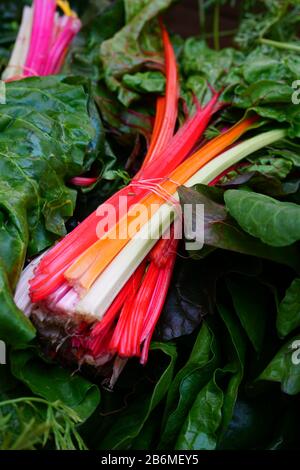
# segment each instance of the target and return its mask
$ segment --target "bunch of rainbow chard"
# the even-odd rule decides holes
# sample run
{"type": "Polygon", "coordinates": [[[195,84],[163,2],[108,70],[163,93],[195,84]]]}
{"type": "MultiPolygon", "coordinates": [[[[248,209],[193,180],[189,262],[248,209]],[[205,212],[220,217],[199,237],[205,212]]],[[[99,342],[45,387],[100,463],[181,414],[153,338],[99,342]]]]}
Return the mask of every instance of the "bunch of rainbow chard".
{"type": "Polygon", "coordinates": [[[22,20],[14,47],[7,67],[3,73],[2,79],[8,81],[33,76],[44,76],[59,73],[63,64],[65,56],[72,41],[81,28],[81,23],[77,16],[71,9],[67,0],[33,0],[32,7],[25,6],[23,10],[22,20]]]}
{"type": "Polygon", "coordinates": [[[191,186],[197,183],[208,184],[233,165],[255,151],[284,137],[285,131],[278,130],[266,132],[239,143],[235,142],[257,122],[257,116],[246,118],[200,147],[197,151],[193,151],[215,112],[220,109],[219,94],[212,92],[212,99],[202,108],[199,104],[194,112],[176,132],[179,86],[175,55],[166,29],[161,25],[164,49],[166,84],[165,95],[157,100],[156,116],[150,145],[141,169],[128,186],[118,192],[55,246],[26,268],[18,286],[15,297],[17,305],[28,315],[41,331],[45,325],[53,325],[49,332],[55,344],[54,323],[59,332],[64,331],[65,340],[64,346],[77,361],[100,366],[113,361],[119,370],[129,357],[139,357],[142,364],[146,363],[151,340],[166,298],[175,262],[178,243],[173,222],[180,220],[177,188],[182,185],[191,186]],[[106,212],[111,207],[115,208],[116,220],[107,228],[106,212]]]}

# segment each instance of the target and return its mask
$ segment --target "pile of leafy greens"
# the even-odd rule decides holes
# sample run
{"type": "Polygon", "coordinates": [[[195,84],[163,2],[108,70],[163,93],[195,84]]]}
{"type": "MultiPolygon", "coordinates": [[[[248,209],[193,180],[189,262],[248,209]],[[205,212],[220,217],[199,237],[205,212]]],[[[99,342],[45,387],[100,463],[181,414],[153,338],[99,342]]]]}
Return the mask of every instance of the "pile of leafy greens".
{"type": "MultiPolygon", "coordinates": [[[[205,204],[205,247],[198,252],[187,253],[181,248],[168,298],[158,326],[147,366],[142,368],[135,359],[128,362],[112,393],[92,371],[76,372],[45,358],[39,348],[34,328],[13,303],[13,291],[26,260],[48,247],[86,216],[109,195],[123,185],[138,167],[151,133],[156,95],[164,92],[163,56],[158,19],[173,4],[172,0],[92,0],[72,2],[83,20],[83,27],[67,55],[63,76],[33,78],[7,84],[6,104],[0,107],[0,339],[6,341],[8,365],[0,365],[0,449],[190,449],[294,449],[299,442],[300,394],[300,107],[296,81],[300,79],[300,41],[297,34],[300,18],[300,6],[293,0],[249,0],[245,2],[199,1],[200,35],[186,38],[173,34],[172,39],[179,65],[181,92],[180,121],[193,109],[196,97],[201,104],[209,99],[212,87],[221,92],[221,99],[228,104],[217,114],[206,133],[208,139],[249,113],[256,113],[261,117],[254,132],[283,127],[287,129],[286,139],[255,153],[220,179],[214,187],[199,185],[190,189],[180,188],[181,203],[205,204]],[[228,34],[219,27],[223,17],[238,12],[240,19],[230,47],[220,48],[220,42],[228,34]],[[88,190],[75,191],[68,180],[95,168],[99,175],[99,182],[88,190]]],[[[1,23],[0,66],[7,63],[20,18],[20,2],[8,1],[0,7],[1,23]]]]}

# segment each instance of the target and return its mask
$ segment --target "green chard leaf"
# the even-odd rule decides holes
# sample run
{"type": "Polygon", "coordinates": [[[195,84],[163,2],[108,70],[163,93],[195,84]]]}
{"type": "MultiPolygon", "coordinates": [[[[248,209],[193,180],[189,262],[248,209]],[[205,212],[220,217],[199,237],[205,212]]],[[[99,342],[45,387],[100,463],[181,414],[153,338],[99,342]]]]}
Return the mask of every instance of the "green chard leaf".
{"type": "MultiPolygon", "coordinates": [[[[240,254],[224,251],[218,253],[216,249],[214,254],[212,251],[209,256],[200,263],[195,258],[177,262],[173,277],[173,281],[163,310],[156,328],[156,338],[162,341],[167,341],[191,334],[208,316],[214,313],[216,298],[217,284],[223,277],[229,273],[234,273],[245,274],[249,276],[255,276],[260,270],[260,261],[257,259],[239,255],[240,254]]],[[[202,254],[202,250],[198,253],[202,254]]]]}
{"type": "Polygon", "coordinates": [[[122,83],[129,89],[138,93],[164,93],[165,89],[165,77],[161,72],[157,71],[149,71],[147,72],[140,72],[133,75],[127,74],[123,75],[122,83]]]}
{"type": "Polygon", "coordinates": [[[281,302],[278,307],[277,328],[279,335],[283,337],[288,335],[292,331],[300,326],[300,279],[296,278],[287,290],[285,296],[281,302]]]}
{"type": "Polygon", "coordinates": [[[6,84],[6,104],[1,105],[0,114],[0,283],[0,317],[2,338],[9,343],[20,344],[33,338],[34,330],[28,321],[15,306],[12,299],[12,293],[24,264],[27,252],[31,257],[51,245],[57,238],[66,234],[65,220],[73,214],[76,198],[76,192],[68,187],[67,183],[70,178],[89,170],[91,165],[98,157],[102,141],[102,127],[87,93],[88,89],[83,79],[56,77],[30,78],[6,84]]]}
{"type": "Polygon", "coordinates": [[[295,395],[300,393],[300,337],[299,335],[289,340],[286,344],[285,343],[258,378],[257,380],[262,380],[274,382],[279,382],[281,385],[281,390],[285,393],[291,395],[295,395]]]}
{"type": "Polygon", "coordinates": [[[223,393],[220,387],[217,385],[215,375],[214,377],[199,393],[189,413],[188,418],[178,438],[175,448],[177,450],[215,450],[217,443],[217,432],[221,424],[222,418],[222,412],[221,412],[224,401],[223,393]]]}
{"type": "Polygon", "coordinates": [[[171,448],[178,436],[180,430],[186,418],[188,412],[196,397],[198,392],[210,379],[217,364],[217,359],[215,339],[213,334],[206,323],[204,322],[201,328],[192,350],[190,357],[184,367],[178,372],[169,389],[165,411],[163,429],[159,445],[161,449],[171,448]]]}
{"type": "Polygon", "coordinates": [[[168,357],[168,364],[155,385],[153,391],[145,396],[139,396],[139,399],[127,407],[116,419],[114,423],[101,442],[99,446],[100,449],[121,450],[125,450],[131,447],[141,433],[151,414],[156,408],[166,395],[172,381],[176,357],[176,349],[173,344],[159,343],[152,343],[150,350],[159,351],[168,357]]]}
{"type": "Polygon", "coordinates": [[[71,372],[62,367],[43,360],[37,355],[35,349],[16,350],[12,351],[10,359],[12,372],[14,376],[28,386],[29,389],[35,394],[50,402],[54,402],[59,401],[74,410],[82,420],[86,420],[94,411],[99,404],[100,398],[98,387],[82,377],[78,375],[71,375],[71,372]]]}
{"type": "Polygon", "coordinates": [[[268,293],[265,286],[264,286],[256,280],[239,276],[240,277],[230,278],[227,280],[227,284],[230,294],[231,294],[234,307],[243,327],[256,351],[260,352],[262,348],[266,328],[266,324],[268,312],[268,293]]]}
{"type": "Polygon", "coordinates": [[[205,79],[211,86],[215,87],[219,91],[226,82],[231,83],[231,80],[235,81],[230,71],[243,62],[243,54],[232,48],[225,48],[219,51],[214,50],[209,48],[205,41],[194,37],[186,39],[184,46],[181,61],[182,69],[184,77],[188,77],[189,81],[194,77],[197,80],[205,79]]]}
{"type": "MultiPolygon", "coordinates": [[[[111,92],[107,89],[103,83],[99,83],[94,90],[95,100],[101,112],[101,115],[109,127],[111,127],[114,138],[121,147],[132,147],[134,141],[141,136],[148,142],[150,141],[151,134],[153,126],[152,116],[152,112],[151,108],[140,105],[137,103],[129,109],[120,103],[111,92]]],[[[106,140],[106,146],[108,143],[106,140]]]]}
{"type": "Polygon", "coordinates": [[[64,65],[64,72],[70,74],[85,76],[96,82],[103,76],[103,70],[100,58],[100,46],[102,42],[110,38],[122,28],[124,24],[124,9],[123,0],[117,0],[112,4],[106,0],[99,2],[93,0],[89,0],[82,18],[83,27],[72,43],[64,65]]]}
{"type": "Polygon", "coordinates": [[[299,5],[297,0],[289,0],[285,1],[271,0],[263,2],[256,0],[245,6],[246,12],[239,26],[238,32],[235,38],[235,42],[243,49],[249,49],[262,40],[264,36],[268,35],[274,40],[280,42],[291,41],[295,39],[299,22],[299,5]],[[255,6],[259,6],[256,12],[255,6]]]}
{"type": "Polygon", "coordinates": [[[18,309],[14,302],[11,288],[8,282],[7,275],[4,268],[0,265],[0,310],[1,340],[5,340],[6,344],[10,345],[19,346],[30,342],[35,336],[36,332],[34,327],[27,317],[23,313],[22,311],[18,309]]]}
{"type": "Polygon", "coordinates": [[[152,21],[158,14],[162,12],[170,6],[173,0],[149,0],[132,4],[131,0],[125,1],[127,24],[111,38],[101,44],[101,59],[104,70],[106,84],[111,91],[116,92],[121,103],[127,106],[134,100],[139,97],[138,93],[128,90],[122,83],[121,77],[125,74],[129,74],[133,72],[142,71],[150,62],[160,68],[162,62],[160,34],[157,21],[152,21]]]}
{"type": "Polygon", "coordinates": [[[222,368],[215,369],[212,377],[208,383],[200,390],[189,412],[181,429],[175,448],[179,450],[212,450],[216,449],[220,438],[228,427],[232,417],[234,408],[236,402],[240,384],[243,377],[245,354],[245,344],[243,335],[241,329],[232,314],[223,306],[218,307],[220,316],[226,326],[227,334],[226,338],[229,362],[222,368]]]}
{"type": "Polygon", "coordinates": [[[292,244],[300,239],[300,208],[297,204],[286,202],[282,202],[268,196],[252,192],[240,190],[227,190],[224,195],[226,206],[229,212],[244,230],[251,235],[258,238],[263,242],[274,247],[284,247],[292,244]]]}
{"type": "Polygon", "coordinates": [[[269,156],[263,156],[256,159],[252,161],[252,162],[246,169],[247,172],[258,172],[267,176],[276,177],[280,179],[285,179],[293,168],[293,163],[291,160],[284,158],[280,158],[280,155],[276,156],[276,151],[273,157],[274,151],[273,153],[271,149],[269,152],[269,156]]]}
{"type": "Polygon", "coordinates": [[[291,138],[300,137],[299,112],[299,106],[295,105],[292,100],[294,91],[291,85],[299,78],[299,58],[294,53],[268,46],[258,46],[245,57],[243,63],[235,68],[235,77],[234,81],[229,75],[227,82],[228,86],[224,93],[224,99],[232,103],[235,107],[254,111],[262,117],[282,123],[288,124],[288,133],[291,138]]]}
{"type": "Polygon", "coordinates": [[[159,432],[160,427],[161,415],[161,410],[154,410],[146,421],[141,431],[136,438],[132,442],[131,448],[135,450],[152,450],[152,443],[156,438],[157,434],[155,433],[159,432]]]}
{"type": "MultiPolygon", "coordinates": [[[[299,266],[297,259],[297,249],[294,247],[278,247],[274,248],[254,237],[256,232],[249,235],[242,230],[228,214],[225,207],[221,204],[213,200],[213,194],[216,188],[209,188],[202,185],[198,185],[193,189],[183,187],[179,188],[179,192],[181,204],[204,204],[204,238],[206,245],[272,260],[293,267],[297,270],[299,266]]],[[[239,201],[248,198],[255,197],[256,194],[240,190],[229,190],[224,193],[225,201],[230,214],[238,221],[242,228],[248,232],[245,226],[241,223],[240,219],[247,219],[249,213],[243,212],[238,214],[233,208],[239,207],[239,201]],[[229,206],[228,201],[231,196],[233,194],[234,203],[229,206]]],[[[195,217],[194,210],[186,217],[195,217]]],[[[186,234],[187,239],[193,239],[193,235],[186,234]]],[[[246,211],[251,210],[253,204],[250,204],[246,211]]],[[[188,222],[187,227],[195,226],[188,222]]],[[[263,222],[263,227],[265,227],[265,216],[263,222]]],[[[290,204],[293,206],[299,210],[295,204],[290,204]]],[[[256,195],[263,198],[267,196],[256,195]]],[[[258,212],[255,211],[255,217],[258,212]]],[[[269,198],[276,203],[278,202],[269,198]]]]}

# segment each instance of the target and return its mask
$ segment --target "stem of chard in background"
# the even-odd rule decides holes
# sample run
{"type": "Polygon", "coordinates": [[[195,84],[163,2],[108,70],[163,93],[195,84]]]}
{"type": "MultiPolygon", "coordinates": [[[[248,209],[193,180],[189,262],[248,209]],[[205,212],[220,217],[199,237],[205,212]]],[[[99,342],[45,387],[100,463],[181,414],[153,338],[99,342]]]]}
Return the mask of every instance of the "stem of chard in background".
{"type": "Polygon", "coordinates": [[[9,63],[2,76],[2,80],[11,81],[32,76],[44,76],[59,73],[61,68],[67,51],[74,37],[79,31],[81,27],[81,22],[65,0],[33,0],[33,4],[31,8],[26,6],[23,11],[23,15],[17,38],[9,63]],[[65,13],[62,17],[57,11],[57,6],[65,13]]]}

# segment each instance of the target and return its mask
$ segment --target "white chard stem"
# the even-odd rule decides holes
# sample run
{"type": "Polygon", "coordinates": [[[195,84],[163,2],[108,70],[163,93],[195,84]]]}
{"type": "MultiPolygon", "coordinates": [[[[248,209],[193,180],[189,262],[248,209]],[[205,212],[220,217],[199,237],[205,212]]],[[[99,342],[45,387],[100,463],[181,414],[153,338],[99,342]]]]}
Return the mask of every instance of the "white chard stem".
{"type": "Polygon", "coordinates": [[[2,75],[2,80],[8,80],[14,77],[23,75],[24,70],[23,70],[26,60],[29,48],[32,28],[33,14],[33,9],[25,5],[23,12],[22,19],[17,38],[15,42],[13,50],[7,67],[4,71],[2,75]]]}

